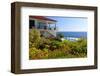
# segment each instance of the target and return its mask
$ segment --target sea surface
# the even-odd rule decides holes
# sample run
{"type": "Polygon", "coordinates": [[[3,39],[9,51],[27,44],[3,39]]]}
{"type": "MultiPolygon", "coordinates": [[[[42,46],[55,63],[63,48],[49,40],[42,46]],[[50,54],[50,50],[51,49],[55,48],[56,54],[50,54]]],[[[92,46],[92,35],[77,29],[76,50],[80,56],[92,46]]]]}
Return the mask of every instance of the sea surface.
{"type": "Polygon", "coordinates": [[[65,39],[73,41],[74,40],[76,40],[80,38],[87,38],[87,32],[57,32],[57,34],[62,34],[63,35],[65,39]]]}

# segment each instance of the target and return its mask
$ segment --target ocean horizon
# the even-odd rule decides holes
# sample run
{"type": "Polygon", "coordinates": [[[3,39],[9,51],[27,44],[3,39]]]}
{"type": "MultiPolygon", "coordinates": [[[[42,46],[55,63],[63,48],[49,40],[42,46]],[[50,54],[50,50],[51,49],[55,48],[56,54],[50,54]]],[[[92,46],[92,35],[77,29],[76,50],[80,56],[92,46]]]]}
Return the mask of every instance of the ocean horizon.
{"type": "Polygon", "coordinates": [[[62,34],[66,40],[67,39],[72,38],[72,39],[79,38],[87,38],[87,32],[75,32],[65,31],[63,32],[62,30],[61,32],[57,32],[57,34],[62,34]]]}

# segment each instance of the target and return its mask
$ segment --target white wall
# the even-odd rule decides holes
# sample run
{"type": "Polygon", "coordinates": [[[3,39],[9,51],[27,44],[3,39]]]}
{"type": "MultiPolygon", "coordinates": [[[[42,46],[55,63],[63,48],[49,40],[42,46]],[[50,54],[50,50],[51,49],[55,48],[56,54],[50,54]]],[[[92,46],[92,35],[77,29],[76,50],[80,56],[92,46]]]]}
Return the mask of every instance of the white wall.
{"type": "MultiPolygon", "coordinates": [[[[24,1],[28,2],[28,1],[32,2],[51,3],[62,4],[66,4],[81,5],[98,6],[99,8],[99,14],[100,12],[100,8],[99,3],[100,5],[99,1],[100,2],[99,0],[1,0],[0,3],[0,76],[16,76],[16,75],[11,73],[10,70],[10,59],[11,53],[10,49],[11,50],[10,46],[11,42],[10,38],[11,34],[10,29],[11,31],[11,17],[10,13],[11,15],[10,3],[16,1],[24,1]]],[[[36,74],[38,73],[32,74],[18,75],[19,76],[99,76],[100,72],[100,59],[97,60],[99,60],[99,69],[97,70],[89,70],[73,71],[58,72],[46,73],[42,73],[36,74]]],[[[100,57],[100,49],[99,47],[98,54],[99,52],[99,56],[98,58],[100,57]]],[[[99,33],[100,31],[100,26],[98,26],[99,29],[99,33]]],[[[100,21],[100,14],[98,16],[100,21]]],[[[99,40],[100,38],[100,34],[98,38],[99,40]]],[[[98,25],[100,24],[100,23],[99,21],[98,25]]],[[[100,41],[100,40],[98,41],[99,43],[100,41]]]]}

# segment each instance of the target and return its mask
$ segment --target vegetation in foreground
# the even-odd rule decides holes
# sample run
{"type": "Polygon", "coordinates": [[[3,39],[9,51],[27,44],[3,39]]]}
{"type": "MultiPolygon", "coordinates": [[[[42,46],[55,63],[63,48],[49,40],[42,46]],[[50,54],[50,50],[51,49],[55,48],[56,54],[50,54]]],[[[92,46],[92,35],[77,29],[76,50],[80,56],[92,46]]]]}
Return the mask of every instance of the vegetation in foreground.
{"type": "Polygon", "coordinates": [[[61,41],[58,36],[58,38],[46,38],[42,36],[41,38],[40,33],[38,30],[34,29],[33,30],[29,32],[29,57],[30,61],[32,59],[46,59],[61,58],[77,58],[86,57],[87,55],[87,41],[86,39],[82,39],[82,38],[76,41],[71,41],[67,40],[61,41]]]}

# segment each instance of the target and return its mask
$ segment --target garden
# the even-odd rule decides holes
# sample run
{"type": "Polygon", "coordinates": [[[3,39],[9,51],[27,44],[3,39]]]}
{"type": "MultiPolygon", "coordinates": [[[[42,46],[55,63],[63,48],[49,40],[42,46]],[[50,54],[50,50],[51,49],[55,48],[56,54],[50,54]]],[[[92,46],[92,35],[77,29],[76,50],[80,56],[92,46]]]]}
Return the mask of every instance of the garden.
{"type": "Polygon", "coordinates": [[[87,57],[87,39],[81,38],[80,39],[76,41],[64,40],[63,41],[59,38],[64,36],[60,35],[58,37],[54,38],[46,38],[42,36],[41,37],[40,31],[36,29],[32,29],[29,33],[29,58],[30,60],[35,59],[48,59],[63,58],[82,58],[87,57]]]}

